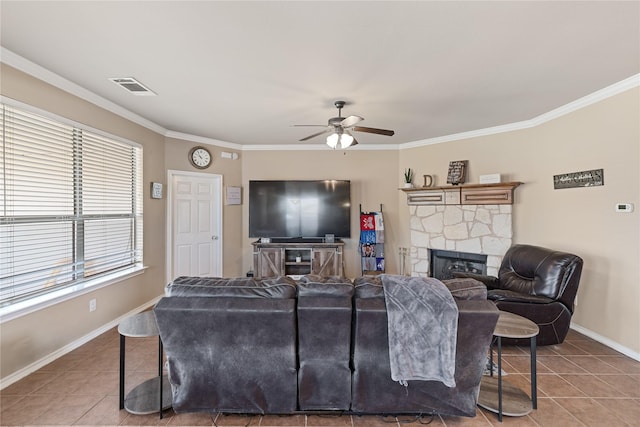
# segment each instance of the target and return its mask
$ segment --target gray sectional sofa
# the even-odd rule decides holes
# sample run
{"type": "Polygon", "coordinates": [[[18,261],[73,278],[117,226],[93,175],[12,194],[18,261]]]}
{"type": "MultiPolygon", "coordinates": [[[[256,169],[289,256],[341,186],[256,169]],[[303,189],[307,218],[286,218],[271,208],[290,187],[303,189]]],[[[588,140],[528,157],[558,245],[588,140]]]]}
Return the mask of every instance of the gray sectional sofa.
{"type": "Polygon", "coordinates": [[[364,276],[352,281],[337,277],[306,276],[296,281],[288,277],[265,279],[241,278],[178,278],[167,286],[166,296],[159,301],[154,310],[167,358],[169,379],[172,389],[173,407],[176,412],[212,412],[266,414],[290,414],[303,412],[336,411],[359,414],[436,414],[475,417],[479,386],[498,312],[493,303],[486,300],[486,288],[473,281],[453,281],[450,285],[458,311],[455,363],[455,387],[448,387],[438,381],[408,381],[407,387],[391,379],[387,314],[381,276],[364,276]]]}

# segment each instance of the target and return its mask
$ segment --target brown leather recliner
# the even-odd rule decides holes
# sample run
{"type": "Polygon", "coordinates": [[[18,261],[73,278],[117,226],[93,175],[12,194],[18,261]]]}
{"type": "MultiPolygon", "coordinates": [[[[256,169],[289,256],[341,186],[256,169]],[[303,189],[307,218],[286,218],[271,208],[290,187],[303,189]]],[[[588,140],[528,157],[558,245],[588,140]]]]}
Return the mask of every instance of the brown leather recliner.
{"type": "MultiPolygon", "coordinates": [[[[494,301],[499,309],[517,314],[529,319],[536,323],[540,329],[537,339],[537,345],[549,345],[563,343],[568,331],[584,261],[578,256],[541,247],[521,244],[512,246],[504,256],[497,277],[471,274],[472,273],[454,273],[454,277],[472,277],[484,283],[488,289],[487,298],[494,301]]],[[[508,340],[514,344],[529,344],[529,339],[524,340],[508,340]]]]}

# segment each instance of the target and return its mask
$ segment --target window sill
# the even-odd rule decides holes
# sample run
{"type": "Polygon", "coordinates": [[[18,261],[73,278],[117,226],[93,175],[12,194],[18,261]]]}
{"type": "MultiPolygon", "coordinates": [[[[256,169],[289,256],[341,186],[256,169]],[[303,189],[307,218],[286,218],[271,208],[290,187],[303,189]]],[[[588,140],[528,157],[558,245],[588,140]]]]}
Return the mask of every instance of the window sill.
{"type": "Polygon", "coordinates": [[[20,317],[59,303],[116,283],[144,273],[148,267],[144,266],[136,266],[94,279],[85,281],[81,283],[24,301],[0,308],[0,324],[20,317]]]}

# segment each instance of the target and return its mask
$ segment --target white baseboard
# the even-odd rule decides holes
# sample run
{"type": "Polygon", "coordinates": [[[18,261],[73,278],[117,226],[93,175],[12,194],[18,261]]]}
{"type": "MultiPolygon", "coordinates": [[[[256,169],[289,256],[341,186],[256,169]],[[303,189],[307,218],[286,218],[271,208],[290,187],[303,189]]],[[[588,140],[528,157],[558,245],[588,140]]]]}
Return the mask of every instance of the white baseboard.
{"type": "Polygon", "coordinates": [[[571,323],[570,328],[590,338],[625,355],[637,361],[640,361],[640,353],[634,351],[628,348],[623,346],[618,343],[607,338],[590,330],[578,325],[571,323]]]}
{"type": "Polygon", "coordinates": [[[103,333],[120,324],[124,319],[154,306],[163,296],[163,294],[121,316],[86,335],[76,340],[31,364],[5,377],[0,379],[0,390],[5,388],[43,367],[66,354],[89,342],[103,333]]]}

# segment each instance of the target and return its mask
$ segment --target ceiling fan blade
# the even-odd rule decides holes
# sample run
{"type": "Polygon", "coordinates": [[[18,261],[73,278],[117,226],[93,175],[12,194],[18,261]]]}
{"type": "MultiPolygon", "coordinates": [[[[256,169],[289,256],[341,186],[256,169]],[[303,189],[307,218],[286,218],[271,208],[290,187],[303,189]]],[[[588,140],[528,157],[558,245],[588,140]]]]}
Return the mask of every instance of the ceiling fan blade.
{"type": "Polygon", "coordinates": [[[365,120],[363,118],[359,116],[352,115],[347,117],[339,123],[341,124],[340,125],[344,127],[350,127],[363,120],[365,120]]]}
{"type": "Polygon", "coordinates": [[[315,137],[331,131],[333,129],[325,129],[325,130],[313,134],[299,140],[300,141],[305,141],[315,137]]]}
{"type": "Polygon", "coordinates": [[[361,127],[357,126],[352,128],[353,131],[363,132],[377,134],[389,136],[393,136],[395,132],[393,130],[377,129],[378,128],[361,127]]]}

